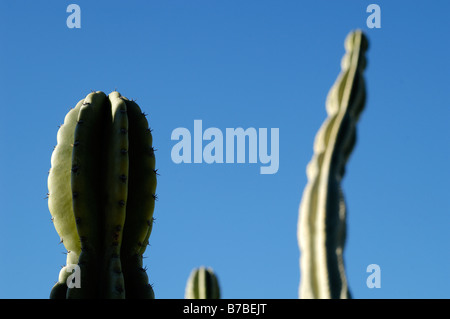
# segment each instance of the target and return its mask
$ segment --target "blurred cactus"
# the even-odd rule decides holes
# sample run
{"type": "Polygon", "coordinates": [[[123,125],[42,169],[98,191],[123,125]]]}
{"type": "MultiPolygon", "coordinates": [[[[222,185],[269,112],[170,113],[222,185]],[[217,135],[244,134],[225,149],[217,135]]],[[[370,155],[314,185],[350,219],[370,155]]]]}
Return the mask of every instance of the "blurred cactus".
{"type": "Polygon", "coordinates": [[[190,275],[186,286],[185,295],[185,299],[220,299],[220,289],[217,277],[214,273],[212,268],[206,268],[202,266],[193,270],[190,275]]]}
{"type": "Polygon", "coordinates": [[[67,250],[67,266],[61,270],[58,283],[52,289],[50,298],[154,298],[154,293],[143,265],[142,260],[152,230],[156,183],[155,157],[152,142],[152,136],[145,115],[136,103],[122,96],[117,92],[113,92],[108,96],[101,92],[92,92],[70,110],[58,132],[57,143],[51,158],[51,167],[48,179],[48,206],[57,232],[67,250]],[[67,287],[66,283],[74,264],[78,267],[80,274],[80,287],[67,287]]]}
{"type": "Polygon", "coordinates": [[[346,236],[346,220],[347,210],[340,184],[345,172],[345,166],[355,144],[356,140],[356,124],[365,103],[365,86],[363,74],[366,65],[365,52],[368,48],[368,41],[362,31],[358,30],[348,34],[345,43],[346,53],[343,58],[341,64],[342,71],[330,91],[326,103],[328,117],[322,125],[316,136],[314,146],[314,154],[307,168],[308,183],[304,190],[299,210],[298,238],[301,255],[300,260],[301,277],[299,291],[299,298],[351,298],[346,277],[343,258],[343,253],[346,236]]]}

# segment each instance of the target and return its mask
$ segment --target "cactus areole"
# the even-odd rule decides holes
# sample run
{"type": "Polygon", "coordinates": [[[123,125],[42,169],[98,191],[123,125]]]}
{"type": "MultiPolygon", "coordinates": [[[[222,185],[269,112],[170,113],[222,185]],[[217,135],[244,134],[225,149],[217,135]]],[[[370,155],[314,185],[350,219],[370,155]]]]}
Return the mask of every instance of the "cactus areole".
{"type": "Polygon", "coordinates": [[[51,158],[51,167],[48,179],[48,204],[54,225],[67,251],[67,265],[61,270],[59,279],[50,293],[50,298],[60,299],[71,298],[154,298],[154,293],[143,265],[142,259],[152,230],[157,178],[154,150],[152,146],[152,135],[145,115],[134,101],[127,99],[115,91],[108,95],[99,91],[89,94],[69,111],[57,135],[57,143],[51,158]]]}

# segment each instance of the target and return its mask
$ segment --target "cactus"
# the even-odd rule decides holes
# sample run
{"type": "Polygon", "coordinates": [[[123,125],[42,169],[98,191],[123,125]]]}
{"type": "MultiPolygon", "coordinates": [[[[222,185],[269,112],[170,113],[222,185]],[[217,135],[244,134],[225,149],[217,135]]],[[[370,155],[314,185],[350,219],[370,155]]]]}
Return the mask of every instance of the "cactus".
{"type": "Polygon", "coordinates": [[[185,295],[185,299],[220,299],[220,289],[217,277],[214,273],[212,268],[206,268],[202,266],[193,270],[190,275],[186,286],[185,295]]]}
{"type": "Polygon", "coordinates": [[[298,237],[301,255],[300,260],[301,278],[299,290],[299,298],[351,298],[347,282],[344,265],[343,253],[346,236],[346,219],[347,211],[342,190],[340,184],[345,172],[345,165],[356,142],[356,124],[365,103],[365,87],[363,74],[366,64],[364,55],[368,47],[368,42],[365,36],[359,29],[348,35],[345,42],[346,53],[343,58],[341,64],[342,71],[328,94],[326,105],[328,117],[322,125],[316,136],[314,146],[314,154],[307,168],[308,182],[304,190],[299,210],[298,237]]]}
{"type": "Polygon", "coordinates": [[[152,229],[156,184],[155,158],[152,143],[152,135],[145,115],[134,101],[129,100],[115,91],[108,95],[99,91],[89,94],[69,111],[57,135],[57,145],[52,153],[50,170],[48,180],[48,204],[54,225],[67,251],[66,265],[61,271],[58,281],[52,289],[50,298],[154,298],[154,293],[143,265],[142,260],[152,229]],[[67,287],[66,282],[71,273],[69,269],[71,265],[78,265],[80,273],[80,287],[67,287]]]}

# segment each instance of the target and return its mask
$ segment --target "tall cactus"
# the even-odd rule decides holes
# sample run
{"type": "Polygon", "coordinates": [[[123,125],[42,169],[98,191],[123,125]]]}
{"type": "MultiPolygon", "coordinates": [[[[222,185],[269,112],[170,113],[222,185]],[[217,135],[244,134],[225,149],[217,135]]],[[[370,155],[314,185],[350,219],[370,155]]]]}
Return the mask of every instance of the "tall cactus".
{"type": "Polygon", "coordinates": [[[152,145],[152,135],[145,115],[134,101],[129,100],[115,91],[108,95],[99,91],[89,94],[69,111],[57,135],[57,145],[53,151],[48,181],[48,206],[57,232],[67,250],[67,266],[61,270],[58,282],[51,291],[50,298],[154,298],[154,294],[142,262],[142,257],[145,251],[152,228],[156,185],[155,157],[152,145]],[[67,287],[66,282],[73,265],[79,266],[81,287],[67,287]]]}
{"type": "Polygon", "coordinates": [[[186,286],[185,295],[185,299],[220,299],[220,289],[219,285],[218,280],[212,268],[207,268],[202,266],[193,270],[190,275],[186,286]]]}
{"type": "Polygon", "coordinates": [[[330,91],[326,103],[328,117],[322,125],[316,136],[314,146],[314,154],[307,168],[308,183],[304,190],[299,210],[298,238],[301,254],[300,259],[301,279],[299,291],[299,298],[350,298],[344,266],[343,253],[346,236],[346,220],[347,210],[340,184],[345,172],[345,165],[356,142],[356,124],[365,103],[365,86],[363,74],[366,65],[365,52],[368,48],[368,42],[362,31],[356,30],[348,35],[345,42],[346,53],[343,58],[341,64],[342,71],[330,91]]]}

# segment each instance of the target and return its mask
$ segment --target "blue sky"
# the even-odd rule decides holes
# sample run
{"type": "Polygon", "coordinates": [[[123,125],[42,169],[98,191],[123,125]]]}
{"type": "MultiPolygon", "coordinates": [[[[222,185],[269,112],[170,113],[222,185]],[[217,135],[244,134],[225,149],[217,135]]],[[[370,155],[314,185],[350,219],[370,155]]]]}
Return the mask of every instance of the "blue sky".
{"type": "Polygon", "coordinates": [[[349,212],[345,259],[350,288],[355,298],[448,298],[450,255],[447,248],[450,238],[449,159],[449,104],[450,46],[448,40],[450,3],[446,1],[266,1],[204,1],[52,1],[1,1],[0,6],[0,93],[2,97],[0,123],[0,202],[0,298],[47,298],[65,260],[64,249],[51,222],[46,199],[48,169],[58,127],[69,109],[92,90],[110,92],[116,89],[125,96],[134,99],[148,115],[155,143],[159,176],[155,214],[156,220],[145,261],[157,298],[183,298],[186,281],[192,269],[202,265],[213,267],[219,278],[223,298],[297,298],[300,278],[296,232],[300,199],[306,183],[305,167],[311,158],[314,137],[325,117],[325,99],[340,70],[344,39],[351,30],[361,28],[369,38],[368,65],[366,72],[367,104],[358,125],[358,142],[348,163],[343,185],[349,212]],[[202,120],[203,128],[279,128],[279,171],[272,175],[259,175],[260,164],[176,164],[171,160],[172,130],[183,126],[192,132],[196,118],[202,120]],[[81,29],[70,29],[66,27],[67,5],[77,3],[81,9],[81,29]],[[366,7],[373,2],[381,7],[381,29],[368,29],[366,7]],[[381,289],[368,289],[366,266],[375,263],[381,267],[381,289]]]}

